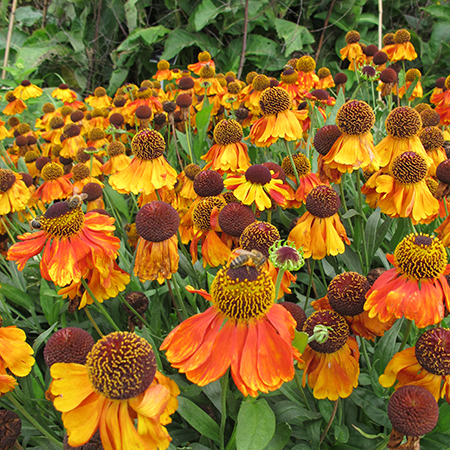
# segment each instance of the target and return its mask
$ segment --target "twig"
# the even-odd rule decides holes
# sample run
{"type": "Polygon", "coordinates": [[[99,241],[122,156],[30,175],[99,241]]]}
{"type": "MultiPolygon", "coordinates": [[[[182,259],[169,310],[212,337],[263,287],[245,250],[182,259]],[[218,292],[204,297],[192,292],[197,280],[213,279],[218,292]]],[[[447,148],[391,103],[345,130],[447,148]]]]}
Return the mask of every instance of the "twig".
{"type": "Polygon", "coordinates": [[[245,4],[244,15],[244,27],[243,38],[242,51],[240,60],[238,74],[236,79],[240,79],[242,73],[243,67],[245,60],[245,54],[247,42],[248,24],[248,12],[249,0],[246,0],[245,4]]]}
{"type": "Polygon", "coordinates": [[[44,0],[44,4],[42,16],[42,23],[41,28],[45,28],[46,24],[46,19],[48,8],[48,6],[49,0],[44,0]]]}
{"type": "Polygon", "coordinates": [[[331,426],[333,421],[336,414],[337,409],[339,402],[339,397],[338,400],[335,401],[332,412],[331,416],[323,433],[320,439],[320,444],[322,443],[325,438],[327,433],[329,430],[331,426]]]}
{"type": "MultiPolygon", "coordinates": [[[[13,0],[11,12],[8,32],[5,50],[5,53],[3,67],[7,68],[8,64],[9,54],[11,43],[12,34],[14,25],[16,8],[17,8],[17,0],[13,0]]],[[[1,78],[2,80],[6,78],[6,69],[3,69],[1,78]]]]}
{"type": "Polygon", "coordinates": [[[328,11],[324,24],[324,27],[321,34],[319,42],[315,60],[317,63],[320,54],[323,43],[325,31],[328,25],[329,19],[335,3],[335,0],[333,0],[328,11]]]}

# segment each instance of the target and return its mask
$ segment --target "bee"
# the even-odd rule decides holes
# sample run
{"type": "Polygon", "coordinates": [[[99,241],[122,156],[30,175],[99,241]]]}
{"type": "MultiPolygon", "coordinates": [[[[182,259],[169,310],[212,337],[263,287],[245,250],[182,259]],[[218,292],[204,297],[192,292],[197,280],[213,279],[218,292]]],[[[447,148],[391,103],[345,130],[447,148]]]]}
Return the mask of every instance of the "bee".
{"type": "Polygon", "coordinates": [[[36,217],[30,221],[30,225],[31,229],[39,229],[41,228],[40,217],[41,216],[38,216],[36,217]]]}
{"type": "Polygon", "coordinates": [[[229,267],[231,269],[236,269],[245,266],[253,266],[259,271],[262,266],[266,260],[265,256],[259,251],[254,249],[250,251],[248,251],[241,249],[236,250],[236,252],[239,255],[231,261],[229,267]]]}
{"type": "Polygon", "coordinates": [[[78,187],[74,187],[73,194],[73,196],[66,200],[67,201],[69,210],[73,210],[80,206],[84,200],[88,197],[88,194],[84,193],[80,193],[78,187]]]}

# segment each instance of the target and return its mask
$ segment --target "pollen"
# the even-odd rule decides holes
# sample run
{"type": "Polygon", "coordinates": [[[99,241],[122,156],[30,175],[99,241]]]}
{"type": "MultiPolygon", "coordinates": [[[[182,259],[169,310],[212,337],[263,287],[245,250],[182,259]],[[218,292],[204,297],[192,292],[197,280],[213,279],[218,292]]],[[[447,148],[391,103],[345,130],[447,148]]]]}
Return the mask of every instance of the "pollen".
{"type": "Polygon", "coordinates": [[[267,89],[262,93],[259,101],[261,110],[265,116],[273,115],[289,110],[291,106],[291,101],[290,97],[288,93],[285,89],[278,87],[272,87],[274,88],[267,89]]]}
{"type": "Polygon", "coordinates": [[[148,129],[144,129],[136,134],[133,138],[131,144],[132,150],[135,156],[143,160],[150,160],[155,159],[159,157],[164,153],[165,147],[165,141],[163,137],[159,132],[152,130],[148,129]]]}
{"type": "Polygon", "coordinates": [[[55,162],[49,162],[42,168],[41,172],[41,176],[45,182],[46,181],[54,180],[64,175],[64,171],[63,167],[59,164],[55,162]]]}

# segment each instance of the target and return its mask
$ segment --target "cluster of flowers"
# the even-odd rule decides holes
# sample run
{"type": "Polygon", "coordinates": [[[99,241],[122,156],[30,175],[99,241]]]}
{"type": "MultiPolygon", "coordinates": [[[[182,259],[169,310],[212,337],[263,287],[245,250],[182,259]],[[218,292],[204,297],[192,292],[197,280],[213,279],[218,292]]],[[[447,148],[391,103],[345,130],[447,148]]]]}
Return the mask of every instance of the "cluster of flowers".
{"type": "MultiPolygon", "coordinates": [[[[115,220],[105,209],[103,198],[105,183],[119,193],[135,197],[140,209],[129,229],[129,244],[136,249],[134,273],[139,279],[165,281],[178,271],[179,245],[189,245],[193,264],[200,250],[204,267],[220,267],[209,292],[191,289],[213,303],[209,309],[191,317],[170,332],[161,347],[170,363],[200,387],[221,378],[229,368],[235,385],[244,396],[273,391],[294,377],[294,359],[317,399],[348,398],[358,383],[360,354],[356,336],[373,341],[404,316],[421,329],[441,322],[450,307],[446,245],[450,246],[450,219],[447,215],[450,179],[449,164],[444,147],[450,116],[450,77],[439,79],[430,104],[392,108],[392,92],[400,99],[415,81],[416,85],[409,101],[421,96],[418,70],[407,71],[404,86],[399,86],[397,61],[417,58],[406,29],[385,36],[383,49],[360,44],[357,31],[348,32],[341,55],[362,78],[380,80],[379,89],[388,99],[387,136],[375,146],[371,132],[376,118],[370,104],[353,98],[338,109],[335,124],[325,125],[312,135],[320,117],[325,121],[335,101],[331,88],[345,89],[346,76],[342,72],[333,78],[327,67],[315,71],[315,60],[309,56],[289,60],[279,80],[252,72],[241,82],[234,73],[217,74],[209,52],[199,53],[198,62],[181,71],[160,60],[154,81],[123,85],[112,100],[100,86],[83,102],[64,84],[51,93],[63,106],[45,103],[42,116],[31,126],[19,118],[29,99],[43,94],[41,89],[26,81],[6,95],[8,123],[0,122],[0,139],[14,139],[3,156],[4,169],[0,169],[0,220],[5,232],[11,220],[28,220],[37,231],[19,236],[20,241],[9,248],[6,258],[23,270],[28,260],[40,254],[41,276],[60,287],[59,293],[80,308],[119,295],[131,278],[117,263],[120,240],[114,236],[115,220]],[[371,271],[366,277],[353,271],[339,274],[330,282],[326,296],[313,302],[314,312],[308,319],[297,303],[277,303],[289,289],[302,262],[300,247],[305,258],[316,260],[344,253],[351,242],[339,216],[342,198],[334,187],[343,185],[343,176],[357,172],[355,187],[366,196],[366,203],[393,218],[408,218],[413,226],[437,221],[436,237],[420,233],[407,235],[388,258],[393,269],[371,271]],[[213,146],[201,158],[206,165],[197,165],[189,146],[191,132],[195,132],[197,114],[211,104],[213,146]],[[288,236],[289,245],[280,245],[280,232],[271,222],[272,210],[289,208],[297,214],[288,236]],[[301,352],[291,344],[297,328],[312,336],[318,324],[329,328],[326,342],[313,341],[301,352]],[[252,165],[244,135],[257,147],[268,149],[276,160],[252,165]],[[164,155],[170,141],[176,148],[179,168],[172,167],[164,155]],[[183,159],[176,144],[179,133],[187,135],[189,154],[183,159]],[[312,172],[311,143],[318,153],[316,174],[312,172]],[[17,172],[19,158],[24,159],[29,173],[17,172]],[[360,170],[366,181],[361,187],[360,170]]],[[[177,386],[157,371],[149,344],[131,333],[114,333],[87,347],[80,359],[55,360],[51,370],[53,381],[47,395],[62,414],[71,447],[86,444],[98,429],[104,448],[167,448],[171,439],[164,428],[176,408],[177,386]],[[87,411],[95,417],[87,427],[83,419],[87,411]]],[[[384,387],[418,385],[428,389],[436,401],[443,396],[450,402],[449,379],[450,331],[439,327],[424,332],[414,346],[396,354],[379,380],[384,387]]],[[[26,352],[28,370],[14,366],[0,347],[0,373],[9,379],[0,382],[0,393],[14,388],[6,367],[19,376],[28,374],[33,361],[16,330],[17,351],[26,352]]],[[[398,426],[399,432],[416,437],[415,431],[398,426]]]]}

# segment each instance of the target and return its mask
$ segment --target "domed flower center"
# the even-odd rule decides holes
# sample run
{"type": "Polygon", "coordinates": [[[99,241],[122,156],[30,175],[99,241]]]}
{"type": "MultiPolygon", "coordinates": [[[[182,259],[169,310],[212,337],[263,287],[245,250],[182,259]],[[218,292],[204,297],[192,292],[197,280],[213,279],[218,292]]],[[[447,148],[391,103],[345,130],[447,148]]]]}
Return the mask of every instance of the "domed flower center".
{"type": "Polygon", "coordinates": [[[97,97],[101,97],[106,96],[106,92],[105,88],[101,87],[97,87],[94,91],[94,96],[97,97]]]}
{"type": "Polygon", "coordinates": [[[450,74],[445,80],[445,84],[444,84],[447,90],[449,90],[450,88],[450,74]]]}
{"type": "Polygon", "coordinates": [[[149,129],[144,129],[136,134],[133,138],[131,144],[132,150],[135,156],[140,159],[145,160],[150,160],[155,159],[159,157],[164,153],[165,147],[165,141],[163,137],[159,132],[149,129]]]}
{"type": "Polygon", "coordinates": [[[211,170],[205,170],[199,172],[195,178],[193,183],[193,187],[196,194],[202,197],[210,197],[219,195],[223,190],[224,186],[222,177],[217,171],[211,170]]]}
{"type": "Polygon", "coordinates": [[[426,151],[430,151],[435,150],[440,148],[444,145],[445,141],[442,133],[440,129],[435,126],[428,126],[430,127],[423,128],[419,134],[419,137],[426,151]]]}
{"type": "Polygon", "coordinates": [[[206,197],[199,203],[195,207],[193,211],[192,218],[193,224],[198,230],[207,231],[211,229],[210,219],[213,208],[216,207],[220,212],[226,204],[222,198],[218,197],[206,197]]]}
{"type": "Polygon", "coordinates": [[[391,45],[395,44],[394,37],[394,33],[387,33],[387,34],[383,36],[383,46],[391,45]]]}
{"type": "Polygon", "coordinates": [[[198,53],[198,61],[201,62],[206,62],[211,60],[211,56],[209,52],[205,51],[198,53]]]}
{"type": "Polygon", "coordinates": [[[336,118],[336,124],[341,132],[351,135],[361,135],[369,132],[375,123],[375,115],[371,107],[365,102],[357,100],[350,100],[339,109],[336,118]]]}
{"type": "Polygon", "coordinates": [[[432,328],[421,335],[415,345],[415,355],[421,366],[429,372],[436,375],[443,376],[450,375],[450,330],[443,328],[432,328]]]}
{"type": "Polygon", "coordinates": [[[55,162],[52,162],[48,163],[42,168],[41,175],[41,176],[45,182],[46,181],[54,180],[64,175],[64,171],[63,167],[59,164],[55,162]]]}
{"type": "Polygon", "coordinates": [[[144,339],[130,332],[114,332],[104,337],[96,343],[87,357],[87,365],[89,378],[96,392],[112,400],[125,400],[133,398],[142,393],[150,386],[154,378],[156,371],[155,357],[150,344],[144,339]]]}
{"type": "Polygon", "coordinates": [[[13,185],[16,180],[16,176],[15,176],[14,172],[8,169],[0,169],[0,193],[3,193],[9,190],[13,185]]]}
{"type": "Polygon", "coordinates": [[[340,207],[341,202],[338,195],[331,187],[324,185],[319,185],[312,189],[307,196],[305,204],[308,211],[313,215],[320,218],[325,218],[330,217],[337,213],[340,207]]]}
{"type": "Polygon", "coordinates": [[[321,67],[317,72],[317,74],[320,80],[324,79],[331,75],[331,74],[330,70],[326,67],[321,67]]]}
{"type": "Polygon", "coordinates": [[[276,242],[280,240],[280,234],[277,228],[273,225],[267,222],[263,222],[255,221],[245,228],[240,237],[239,243],[242,249],[248,251],[257,250],[263,254],[267,260],[269,257],[269,248],[276,242]]]}
{"type": "Polygon", "coordinates": [[[409,32],[408,31],[404,29],[399,29],[394,35],[394,43],[398,44],[402,44],[410,41],[411,36],[409,32]]]}
{"type": "Polygon", "coordinates": [[[351,44],[358,43],[360,40],[360,33],[355,30],[351,30],[346,34],[345,39],[347,44],[351,44]]]}
{"type": "Polygon", "coordinates": [[[403,239],[398,245],[394,253],[394,257],[399,270],[404,274],[413,279],[418,280],[428,279],[432,280],[436,279],[443,274],[447,264],[447,254],[445,248],[438,238],[435,238],[428,235],[416,234],[410,234],[403,239]]]}
{"type": "Polygon", "coordinates": [[[254,89],[258,91],[262,91],[270,86],[270,82],[269,78],[265,75],[261,74],[261,75],[256,74],[256,75],[251,81],[253,89],[254,89]]]}
{"type": "Polygon", "coordinates": [[[56,116],[57,117],[53,117],[50,121],[50,126],[53,130],[56,129],[62,128],[64,125],[64,120],[62,117],[56,116]]]}
{"type": "Polygon", "coordinates": [[[215,69],[207,64],[200,69],[199,76],[202,78],[213,78],[215,75],[215,69]]]}
{"type": "Polygon", "coordinates": [[[108,145],[107,150],[108,155],[111,157],[117,156],[125,153],[126,150],[124,144],[118,141],[114,141],[108,145]]]}
{"type": "Polygon", "coordinates": [[[280,77],[282,82],[286,83],[287,84],[291,84],[295,83],[298,79],[298,74],[295,70],[291,69],[288,69],[284,70],[280,77]]]}
{"type": "Polygon", "coordinates": [[[317,130],[317,131],[314,137],[314,146],[318,153],[324,156],[330,151],[333,145],[336,141],[342,134],[342,133],[336,125],[327,125],[317,130]]]}
{"type": "Polygon", "coordinates": [[[424,159],[418,154],[412,151],[406,152],[396,157],[392,165],[392,175],[400,184],[415,184],[424,179],[428,171],[427,165],[424,159]]]}
{"type": "Polygon", "coordinates": [[[298,71],[305,73],[313,72],[316,66],[315,60],[310,56],[305,55],[298,59],[296,67],[298,71]]]}
{"type": "Polygon", "coordinates": [[[80,206],[73,208],[70,207],[69,203],[65,202],[58,202],[51,206],[40,219],[41,229],[47,233],[60,238],[73,236],[80,231],[84,223],[84,214],[82,211],[80,206]]]}
{"type": "Polygon", "coordinates": [[[145,100],[150,98],[151,97],[152,97],[153,92],[151,88],[143,87],[136,92],[136,98],[138,99],[145,100]]]}
{"type": "Polygon", "coordinates": [[[170,67],[170,63],[166,60],[160,60],[157,64],[157,68],[162,71],[164,70],[168,70],[170,67]]]}
{"type": "Polygon", "coordinates": [[[341,315],[334,311],[330,310],[321,310],[313,313],[305,322],[303,328],[304,332],[311,336],[313,335],[315,326],[322,325],[332,328],[327,331],[329,331],[328,338],[325,342],[320,344],[316,341],[309,342],[309,346],[314,350],[321,353],[334,353],[343,347],[347,341],[350,332],[349,327],[345,319],[341,315]]]}
{"type": "Polygon", "coordinates": [[[189,165],[185,167],[185,175],[192,181],[194,180],[197,175],[201,172],[201,168],[196,164],[189,164],[189,165]]]}
{"type": "Polygon", "coordinates": [[[439,125],[440,121],[440,117],[439,113],[432,109],[426,109],[421,111],[420,110],[420,114],[423,128],[430,127],[436,127],[439,125]]]}
{"type": "Polygon", "coordinates": [[[249,167],[245,173],[245,179],[251,183],[263,185],[268,184],[271,180],[271,175],[270,170],[266,167],[262,165],[253,165],[249,167]]]}
{"type": "Polygon", "coordinates": [[[417,135],[422,127],[422,121],[419,113],[413,108],[405,106],[394,108],[388,116],[385,123],[386,129],[389,135],[395,138],[408,138],[417,135]]]}
{"type": "Polygon", "coordinates": [[[406,73],[405,78],[407,82],[412,82],[417,78],[419,81],[421,78],[421,73],[418,69],[412,68],[414,69],[409,69],[406,73]]]}
{"type": "Polygon", "coordinates": [[[438,188],[439,184],[437,181],[430,177],[426,180],[426,182],[427,186],[432,195],[435,196],[436,193],[438,188]]]}
{"type": "MultiPolygon", "coordinates": [[[[311,165],[307,157],[303,153],[300,153],[293,155],[292,159],[293,159],[297,173],[301,177],[307,175],[311,172],[311,165]]],[[[294,178],[295,174],[289,155],[283,159],[282,164],[282,168],[287,176],[292,176],[294,178]]]]}
{"type": "Polygon", "coordinates": [[[365,297],[367,292],[370,288],[370,284],[366,277],[355,272],[346,272],[336,276],[328,286],[327,297],[332,308],[340,314],[346,316],[354,316],[362,313],[364,309],[365,297]]]}
{"type": "Polygon", "coordinates": [[[258,271],[255,267],[246,265],[235,269],[223,268],[219,270],[211,286],[211,293],[213,305],[230,319],[248,322],[252,319],[258,319],[264,316],[273,304],[275,295],[275,286],[268,272],[265,270],[258,271]]]}
{"type": "Polygon", "coordinates": [[[291,102],[290,97],[288,93],[285,89],[278,87],[274,87],[265,90],[261,95],[259,101],[261,110],[265,116],[273,115],[289,110],[291,106],[291,102]]]}
{"type": "Polygon", "coordinates": [[[17,99],[17,98],[12,91],[5,93],[5,99],[10,103],[11,103],[17,99]]]}
{"type": "Polygon", "coordinates": [[[151,242],[162,242],[172,237],[177,232],[180,220],[177,211],[169,204],[162,201],[152,201],[141,208],[136,217],[136,230],[140,237],[151,242]]]}
{"type": "Polygon", "coordinates": [[[234,82],[230,82],[227,86],[228,93],[235,95],[239,93],[241,90],[241,86],[238,82],[232,81],[234,82]]]}
{"type": "Polygon", "coordinates": [[[81,163],[79,163],[72,168],[72,178],[76,181],[80,181],[90,176],[90,168],[85,165],[81,163]]]}
{"type": "Polygon", "coordinates": [[[105,138],[105,132],[101,129],[97,127],[93,127],[88,133],[88,139],[93,142],[98,141],[105,138]]]}
{"type": "Polygon", "coordinates": [[[214,130],[214,139],[217,144],[224,145],[232,144],[236,143],[241,142],[243,135],[243,130],[241,125],[236,120],[232,119],[224,120],[219,122],[216,126],[214,130]]]}
{"type": "Polygon", "coordinates": [[[228,204],[220,211],[219,218],[219,225],[224,232],[231,236],[240,237],[244,229],[249,225],[255,221],[255,216],[250,207],[249,207],[240,203],[233,202],[228,204]]]}

